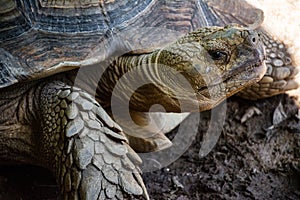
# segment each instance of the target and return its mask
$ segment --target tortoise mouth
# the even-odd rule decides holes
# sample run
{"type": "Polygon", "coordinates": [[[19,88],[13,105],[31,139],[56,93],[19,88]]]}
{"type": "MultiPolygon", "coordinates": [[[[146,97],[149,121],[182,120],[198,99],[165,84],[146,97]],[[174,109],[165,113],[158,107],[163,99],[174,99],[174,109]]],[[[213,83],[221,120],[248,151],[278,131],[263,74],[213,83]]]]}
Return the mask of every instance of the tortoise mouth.
{"type": "Polygon", "coordinates": [[[225,83],[227,82],[234,81],[250,81],[254,79],[258,81],[259,80],[262,78],[266,71],[266,66],[264,60],[262,60],[260,61],[255,63],[251,65],[247,64],[246,64],[243,66],[238,68],[231,72],[225,74],[222,78],[225,83]]]}
{"type": "MultiPolygon", "coordinates": [[[[218,86],[222,85],[226,88],[224,92],[225,93],[227,93],[234,90],[237,90],[237,92],[246,87],[254,83],[259,81],[262,78],[266,71],[266,67],[264,59],[252,64],[247,63],[233,70],[231,70],[224,74],[220,77],[216,79],[208,85],[205,86],[198,89],[199,94],[200,93],[205,90],[210,90],[210,88],[220,87],[218,86]]],[[[223,94],[227,96],[229,95],[227,94],[223,94]]]]}
{"type": "Polygon", "coordinates": [[[266,71],[266,66],[264,60],[262,60],[250,65],[244,64],[232,71],[228,72],[221,77],[211,82],[211,83],[196,90],[194,89],[195,93],[191,94],[185,91],[182,95],[173,97],[175,99],[179,99],[183,102],[187,102],[183,110],[181,110],[182,108],[176,104],[174,104],[178,111],[170,110],[172,112],[197,112],[211,109],[213,108],[227,98],[235,94],[245,88],[257,82],[262,78],[266,71]]]}

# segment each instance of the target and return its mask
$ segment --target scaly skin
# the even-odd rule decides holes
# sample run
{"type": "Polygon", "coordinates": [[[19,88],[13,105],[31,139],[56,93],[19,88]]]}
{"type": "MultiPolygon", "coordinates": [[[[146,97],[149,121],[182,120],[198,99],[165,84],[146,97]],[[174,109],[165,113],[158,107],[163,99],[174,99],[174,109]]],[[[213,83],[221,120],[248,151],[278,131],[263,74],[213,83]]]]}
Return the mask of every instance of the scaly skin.
{"type": "Polygon", "coordinates": [[[121,133],[120,129],[93,98],[83,91],[77,88],[68,86],[61,82],[52,82],[44,86],[41,95],[41,124],[43,134],[39,140],[42,142],[40,150],[43,154],[44,163],[55,172],[58,182],[61,186],[65,197],[72,199],[80,197],[80,199],[95,199],[99,196],[103,199],[119,197],[123,197],[122,191],[129,194],[138,195],[144,194],[147,198],[147,193],[140,176],[138,167],[135,166],[140,163],[139,157],[133,152],[127,144],[126,139],[121,133]]]}
{"type": "MultiPolygon", "coordinates": [[[[81,79],[81,88],[72,87],[74,80],[74,71],[72,71],[43,79],[9,87],[2,89],[3,95],[0,100],[0,109],[3,113],[0,129],[0,160],[37,164],[49,168],[55,175],[65,199],[92,199],[123,198],[129,195],[143,195],[148,198],[147,192],[140,175],[138,166],[141,162],[137,154],[132,150],[118,125],[109,117],[98,102],[87,92],[95,88],[87,81],[96,82],[98,76],[96,67],[90,77],[75,77],[81,79]],[[18,132],[13,132],[15,128],[19,128],[18,132]],[[12,140],[12,136],[17,140],[12,140]]],[[[96,96],[100,103],[109,110],[110,96],[113,88],[123,74],[136,69],[133,80],[142,81],[154,81],[154,83],[140,88],[134,93],[130,103],[130,109],[135,113],[147,112],[154,103],[162,104],[168,112],[182,112],[181,108],[178,102],[182,100],[189,105],[182,111],[200,111],[210,109],[221,101],[260,79],[265,72],[263,48],[256,32],[237,27],[211,27],[192,32],[177,41],[164,48],[145,55],[136,55],[120,57],[107,69],[99,83],[96,96]],[[139,66],[139,61],[146,64],[139,66]],[[183,80],[187,81],[189,88],[183,80]],[[213,93],[209,94],[210,89],[213,93]]],[[[133,91],[135,83],[126,78],[127,81],[119,86],[125,89],[117,98],[124,102],[124,95],[130,95],[129,91],[133,91]]]]}
{"type": "Polygon", "coordinates": [[[147,192],[143,183],[138,166],[141,162],[140,158],[129,146],[118,125],[111,119],[97,102],[87,93],[78,88],[67,85],[70,81],[63,76],[46,80],[36,81],[22,86],[18,85],[8,88],[3,91],[7,96],[1,96],[1,108],[6,108],[1,119],[0,133],[1,149],[0,159],[4,164],[13,163],[27,163],[43,166],[53,171],[65,199],[92,199],[123,198],[132,195],[143,195],[148,198],[147,192]],[[36,97],[32,100],[32,95],[36,97]]]}

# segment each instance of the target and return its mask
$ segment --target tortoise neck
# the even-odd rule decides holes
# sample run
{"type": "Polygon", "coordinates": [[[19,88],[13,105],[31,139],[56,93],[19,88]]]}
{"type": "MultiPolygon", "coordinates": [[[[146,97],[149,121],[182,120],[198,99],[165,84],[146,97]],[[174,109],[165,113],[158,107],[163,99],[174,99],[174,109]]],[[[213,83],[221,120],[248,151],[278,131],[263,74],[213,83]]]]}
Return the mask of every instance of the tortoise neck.
{"type": "Polygon", "coordinates": [[[98,90],[96,93],[97,98],[104,108],[108,108],[112,106],[119,106],[123,104],[126,107],[139,112],[149,112],[152,105],[158,104],[163,106],[167,110],[175,111],[178,104],[178,102],[172,98],[167,88],[165,87],[159,63],[157,60],[161,51],[158,50],[148,54],[136,55],[124,55],[115,60],[104,72],[98,84],[98,90]]]}

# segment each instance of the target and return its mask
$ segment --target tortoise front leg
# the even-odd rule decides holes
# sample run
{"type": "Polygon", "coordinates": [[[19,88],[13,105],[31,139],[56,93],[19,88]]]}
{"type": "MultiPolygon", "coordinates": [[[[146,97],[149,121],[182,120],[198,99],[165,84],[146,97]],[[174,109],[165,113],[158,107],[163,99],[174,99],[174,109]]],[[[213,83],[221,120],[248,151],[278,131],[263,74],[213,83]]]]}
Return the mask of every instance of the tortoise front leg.
{"type": "Polygon", "coordinates": [[[45,85],[41,92],[40,101],[40,115],[42,135],[38,142],[42,160],[48,168],[54,171],[58,183],[63,193],[65,199],[98,199],[118,198],[122,199],[126,196],[131,195],[143,195],[148,198],[147,192],[144,185],[137,166],[141,161],[139,157],[129,146],[118,125],[114,123],[97,102],[87,93],[77,88],[66,85],[61,82],[52,82],[45,85]]]}

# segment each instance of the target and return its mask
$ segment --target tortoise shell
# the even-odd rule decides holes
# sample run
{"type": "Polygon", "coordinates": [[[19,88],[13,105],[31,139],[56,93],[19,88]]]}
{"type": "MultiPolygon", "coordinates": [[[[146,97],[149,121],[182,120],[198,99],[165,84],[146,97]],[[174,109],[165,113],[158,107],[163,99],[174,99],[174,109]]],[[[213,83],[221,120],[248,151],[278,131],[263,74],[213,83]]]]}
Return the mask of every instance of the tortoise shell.
{"type": "Polygon", "coordinates": [[[262,21],[263,12],[251,6],[244,1],[228,0],[219,4],[213,1],[195,0],[184,1],[152,0],[121,1],[85,0],[78,1],[64,0],[49,1],[45,0],[1,0],[0,17],[0,89],[16,83],[44,77],[61,72],[98,63],[107,59],[121,49],[125,52],[134,51],[147,51],[161,47],[173,41],[181,35],[204,26],[223,25],[230,23],[238,23],[256,28],[262,21]]]}

